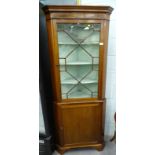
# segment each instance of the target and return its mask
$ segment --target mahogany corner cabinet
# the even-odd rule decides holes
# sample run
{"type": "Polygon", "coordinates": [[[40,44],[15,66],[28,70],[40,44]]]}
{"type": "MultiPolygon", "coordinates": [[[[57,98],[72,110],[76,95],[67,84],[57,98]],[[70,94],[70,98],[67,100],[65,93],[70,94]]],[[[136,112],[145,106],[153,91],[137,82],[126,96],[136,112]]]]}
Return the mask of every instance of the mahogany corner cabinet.
{"type": "Polygon", "coordinates": [[[55,114],[56,142],[56,146],[59,153],[63,155],[65,151],[75,148],[83,148],[87,147],[94,148],[100,151],[104,148],[104,142],[103,138],[104,134],[105,105],[106,104],[105,93],[106,71],[107,50],[109,25],[110,15],[113,9],[111,6],[79,6],[81,5],[73,6],[57,6],[51,5],[43,7],[43,9],[46,15],[46,20],[48,36],[49,53],[51,68],[51,79],[54,96],[52,103],[54,107],[55,114]]]}

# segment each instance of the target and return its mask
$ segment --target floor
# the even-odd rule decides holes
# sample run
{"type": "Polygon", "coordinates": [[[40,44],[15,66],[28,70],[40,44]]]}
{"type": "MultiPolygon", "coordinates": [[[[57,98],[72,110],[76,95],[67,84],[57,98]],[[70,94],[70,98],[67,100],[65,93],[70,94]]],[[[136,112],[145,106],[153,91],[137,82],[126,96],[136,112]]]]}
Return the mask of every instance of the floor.
{"type": "MultiPolygon", "coordinates": [[[[116,155],[116,146],[115,142],[106,142],[106,143],[105,147],[103,151],[99,151],[92,149],[79,149],[67,151],[64,155],[116,155]]],[[[58,155],[60,154],[55,151],[52,155],[58,155]]]]}

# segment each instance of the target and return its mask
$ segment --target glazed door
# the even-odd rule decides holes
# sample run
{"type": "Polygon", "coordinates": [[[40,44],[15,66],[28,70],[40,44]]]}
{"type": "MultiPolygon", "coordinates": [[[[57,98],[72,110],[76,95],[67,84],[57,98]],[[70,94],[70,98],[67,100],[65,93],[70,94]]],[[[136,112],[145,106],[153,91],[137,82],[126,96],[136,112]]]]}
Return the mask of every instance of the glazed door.
{"type": "Polygon", "coordinates": [[[56,22],[57,39],[58,53],[58,61],[59,67],[57,67],[59,76],[59,85],[61,92],[60,96],[62,98],[60,99],[90,98],[98,98],[99,88],[99,84],[101,79],[99,79],[100,75],[100,54],[103,43],[101,35],[101,25],[100,21],[82,21],[78,22],[68,21],[64,22],[58,21],[60,22],[56,22]]]}

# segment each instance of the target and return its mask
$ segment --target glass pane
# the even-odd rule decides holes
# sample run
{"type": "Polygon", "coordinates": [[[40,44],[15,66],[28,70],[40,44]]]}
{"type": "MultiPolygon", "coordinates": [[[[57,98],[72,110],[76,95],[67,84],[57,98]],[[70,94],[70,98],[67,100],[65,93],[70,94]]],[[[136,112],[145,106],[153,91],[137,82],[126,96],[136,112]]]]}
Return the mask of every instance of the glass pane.
{"type": "Polygon", "coordinates": [[[100,30],[100,24],[57,24],[58,37],[59,55],[59,60],[60,68],[59,66],[60,73],[61,85],[61,89],[62,99],[73,98],[96,98],[98,95],[98,80],[99,52],[100,30]]]}

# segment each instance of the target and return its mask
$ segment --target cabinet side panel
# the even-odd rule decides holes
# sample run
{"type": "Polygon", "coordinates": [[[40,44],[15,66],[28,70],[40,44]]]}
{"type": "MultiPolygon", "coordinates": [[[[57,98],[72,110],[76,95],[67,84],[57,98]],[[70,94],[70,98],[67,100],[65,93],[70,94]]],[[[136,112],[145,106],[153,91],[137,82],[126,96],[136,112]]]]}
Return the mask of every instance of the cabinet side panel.
{"type": "Polygon", "coordinates": [[[105,99],[105,91],[106,75],[106,71],[107,55],[107,51],[108,37],[109,25],[109,21],[103,20],[102,19],[101,30],[101,34],[100,39],[101,43],[102,43],[104,44],[100,46],[100,67],[99,78],[100,84],[98,89],[100,90],[98,90],[99,94],[99,99],[105,99]]]}
{"type": "Polygon", "coordinates": [[[53,89],[52,87],[53,91],[54,101],[55,101],[59,100],[60,96],[59,98],[59,94],[58,92],[60,91],[57,86],[58,84],[57,69],[57,55],[55,36],[56,35],[55,30],[56,32],[55,27],[55,25],[54,25],[52,20],[48,20],[46,21],[47,23],[48,38],[49,52],[50,59],[51,71],[51,78],[53,89]]]}
{"type": "Polygon", "coordinates": [[[106,21],[106,19],[103,23],[104,27],[103,31],[104,35],[103,37],[104,43],[104,49],[103,62],[104,62],[103,67],[103,80],[104,78],[103,82],[103,86],[102,84],[103,88],[102,86],[103,91],[102,95],[104,99],[105,98],[105,94],[106,84],[106,77],[107,63],[107,56],[108,42],[109,27],[109,21],[106,21]]]}

